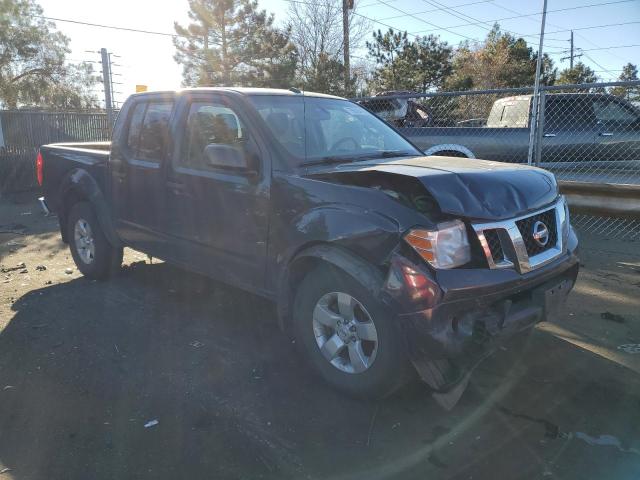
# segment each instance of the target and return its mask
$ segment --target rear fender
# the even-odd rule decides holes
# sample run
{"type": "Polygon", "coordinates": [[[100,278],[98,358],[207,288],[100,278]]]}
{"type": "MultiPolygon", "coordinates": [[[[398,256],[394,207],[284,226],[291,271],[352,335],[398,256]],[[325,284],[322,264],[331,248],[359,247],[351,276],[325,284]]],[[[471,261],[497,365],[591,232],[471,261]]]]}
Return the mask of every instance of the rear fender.
{"type": "Polygon", "coordinates": [[[79,201],[87,201],[91,204],[95,211],[100,225],[108,240],[113,246],[118,247],[122,246],[122,242],[117,235],[114,227],[110,210],[104,195],[95,179],[85,170],[79,168],[71,171],[64,179],[61,183],[58,196],[61,200],[62,204],[59,210],[59,218],[62,238],[65,243],[68,243],[65,226],[68,213],[72,206],[79,201]]]}

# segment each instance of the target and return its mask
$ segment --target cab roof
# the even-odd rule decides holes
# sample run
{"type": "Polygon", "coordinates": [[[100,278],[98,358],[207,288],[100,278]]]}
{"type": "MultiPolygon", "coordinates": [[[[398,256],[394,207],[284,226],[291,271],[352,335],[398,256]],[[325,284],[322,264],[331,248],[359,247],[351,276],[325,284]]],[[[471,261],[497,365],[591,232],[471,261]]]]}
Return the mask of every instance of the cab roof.
{"type": "Polygon", "coordinates": [[[326,98],[344,100],[344,98],[336,96],[319,93],[290,89],[263,88],[247,87],[197,87],[195,88],[187,88],[176,90],[150,91],[132,94],[131,96],[137,97],[150,96],[177,95],[186,92],[232,92],[247,96],[271,95],[272,96],[292,96],[303,95],[309,97],[326,98]]]}

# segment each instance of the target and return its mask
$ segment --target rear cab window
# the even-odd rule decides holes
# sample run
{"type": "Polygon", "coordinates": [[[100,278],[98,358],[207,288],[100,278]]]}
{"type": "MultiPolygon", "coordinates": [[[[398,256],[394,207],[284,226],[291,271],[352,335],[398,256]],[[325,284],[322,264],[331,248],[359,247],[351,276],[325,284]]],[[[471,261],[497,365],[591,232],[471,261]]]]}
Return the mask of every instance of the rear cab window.
{"type": "Polygon", "coordinates": [[[163,159],[169,139],[169,123],[174,104],[173,100],[149,100],[136,103],[130,117],[126,145],[132,158],[160,164],[163,159]]]}

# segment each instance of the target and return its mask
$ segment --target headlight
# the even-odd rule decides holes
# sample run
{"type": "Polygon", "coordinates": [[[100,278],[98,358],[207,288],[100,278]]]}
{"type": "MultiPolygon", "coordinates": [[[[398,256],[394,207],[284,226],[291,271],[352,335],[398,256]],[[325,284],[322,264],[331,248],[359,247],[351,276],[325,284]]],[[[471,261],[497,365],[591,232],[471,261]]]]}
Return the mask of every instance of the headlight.
{"type": "Polygon", "coordinates": [[[462,265],[470,261],[471,257],[470,247],[467,235],[467,231],[463,222],[459,220],[455,220],[449,222],[438,224],[437,230],[415,229],[410,230],[404,237],[405,241],[425,260],[435,268],[448,269],[462,265]]]}

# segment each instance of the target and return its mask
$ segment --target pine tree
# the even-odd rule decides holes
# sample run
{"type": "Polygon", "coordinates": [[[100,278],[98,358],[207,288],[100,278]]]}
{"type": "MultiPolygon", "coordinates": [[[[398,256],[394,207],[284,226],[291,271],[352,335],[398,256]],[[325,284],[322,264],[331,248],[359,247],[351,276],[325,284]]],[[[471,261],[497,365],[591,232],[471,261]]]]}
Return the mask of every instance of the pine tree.
{"type": "Polygon", "coordinates": [[[183,66],[183,85],[188,86],[228,86],[232,85],[251,86],[290,86],[293,81],[296,63],[296,55],[295,48],[289,40],[289,30],[281,31],[274,27],[274,16],[258,9],[257,0],[189,0],[189,17],[192,23],[185,27],[175,22],[175,30],[178,35],[173,39],[176,49],[175,60],[183,66]]]}
{"type": "MultiPolygon", "coordinates": [[[[632,101],[640,101],[640,86],[627,87],[623,86],[613,87],[611,93],[612,93],[632,101]]],[[[638,71],[637,66],[631,63],[627,63],[624,67],[618,79],[620,81],[638,81],[638,71]]]]}

